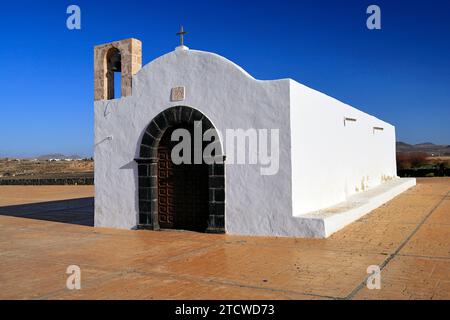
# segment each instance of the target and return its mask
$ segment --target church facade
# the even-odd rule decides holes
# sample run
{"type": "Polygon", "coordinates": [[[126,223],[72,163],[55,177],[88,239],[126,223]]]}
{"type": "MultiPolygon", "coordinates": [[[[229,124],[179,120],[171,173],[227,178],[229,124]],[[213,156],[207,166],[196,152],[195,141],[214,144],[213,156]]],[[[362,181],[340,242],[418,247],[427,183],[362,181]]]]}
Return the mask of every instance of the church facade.
{"type": "Polygon", "coordinates": [[[395,127],[348,105],[290,79],[264,81],[255,79],[240,67],[217,54],[189,49],[182,45],[142,67],[141,42],[135,39],[127,39],[98,46],[94,48],[95,176],[95,226],[121,228],[176,229],[245,235],[309,237],[326,237],[414,185],[415,179],[401,179],[396,176],[395,141],[395,127]],[[175,163],[173,151],[182,140],[179,132],[189,132],[193,138],[181,155],[192,162],[175,163]],[[114,80],[120,71],[121,97],[115,98],[114,80]],[[196,145],[195,135],[203,139],[196,145]],[[256,151],[251,153],[252,143],[256,151]]]}

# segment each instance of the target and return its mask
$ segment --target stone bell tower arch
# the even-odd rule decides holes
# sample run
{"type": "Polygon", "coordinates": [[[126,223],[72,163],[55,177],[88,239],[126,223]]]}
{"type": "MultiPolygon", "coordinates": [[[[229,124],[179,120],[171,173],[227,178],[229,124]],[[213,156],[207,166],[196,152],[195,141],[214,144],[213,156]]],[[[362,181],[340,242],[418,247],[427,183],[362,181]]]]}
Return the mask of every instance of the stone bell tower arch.
{"type": "Polygon", "coordinates": [[[94,101],[114,99],[114,72],[121,72],[121,96],[129,96],[132,92],[132,76],[140,70],[142,65],[142,46],[141,41],[131,38],[95,46],[94,51],[94,101]]]}

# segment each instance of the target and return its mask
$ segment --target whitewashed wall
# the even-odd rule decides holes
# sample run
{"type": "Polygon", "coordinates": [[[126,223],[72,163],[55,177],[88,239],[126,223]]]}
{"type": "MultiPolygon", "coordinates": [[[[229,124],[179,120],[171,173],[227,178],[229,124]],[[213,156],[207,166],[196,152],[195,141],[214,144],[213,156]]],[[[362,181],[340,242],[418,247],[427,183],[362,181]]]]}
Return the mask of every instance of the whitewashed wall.
{"type": "Polygon", "coordinates": [[[395,140],[395,128],[389,124],[326,95],[291,80],[290,91],[291,101],[292,159],[292,167],[293,215],[297,216],[329,207],[345,200],[349,196],[381,184],[384,180],[396,177],[395,140]],[[356,122],[348,121],[344,122],[344,117],[355,118],[356,122]],[[373,127],[383,127],[383,131],[374,130],[373,127]]]}
{"type": "Polygon", "coordinates": [[[222,134],[227,129],[280,129],[280,169],[277,175],[269,176],[260,175],[260,165],[226,165],[226,191],[225,228],[227,233],[249,235],[310,236],[313,229],[321,228],[320,222],[312,220],[305,226],[305,222],[293,217],[341,202],[361,185],[362,179],[367,176],[367,185],[372,186],[379,184],[382,175],[395,176],[395,136],[393,127],[327,96],[290,80],[261,81],[253,78],[242,69],[230,61],[213,53],[191,50],[177,50],[160,57],[143,67],[133,78],[133,91],[131,96],[112,100],[95,102],[95,225],[103,227],[132,228],[138,224],[138,196],[137,165],[133,160],[139,156],[140,142],[146,127],[159,112],[176,105],[185,105],[197,109],[207,116],[222,134]],[[179,86],[186,87],[186,100],[181,102],[170,102],[170,89],[179,86]],[[358,121],[343,127],[343,116],[356,117],[358,121]],[[373,136],[371,126],[382,126],[386,130],[373,136]]]}
{"type": "Polygon", "coordinates": [[[136,227],[138,214],[137,181],[137,167],[133,159],[138,157],[140,141],[147,125],[161,111],[174,105],[186,105],[197,109],[206,115],[220,132],[224,133],[225,129],[272,128],[280,128],[280,172],[273,176],[261,176],[259,165],[226,165],[226,193],[225,226],[227,232],[234,234],[276,234],[291,214],[291,182],[289,110],[289,80],[269,81],[257,81],[232,62],[215,54],[192,50],[181,50],[169,53],[144,66],[133,78],[133,96],[109,101],[99,101],[94,103],[95,115],[95,226],[129,228],[136,227]],[[186,99],[182,102],[170,102],[170,89],[177,86],[186,86],[186,99]],[[111,135],[113,140],[104,140],[111,135]]]}

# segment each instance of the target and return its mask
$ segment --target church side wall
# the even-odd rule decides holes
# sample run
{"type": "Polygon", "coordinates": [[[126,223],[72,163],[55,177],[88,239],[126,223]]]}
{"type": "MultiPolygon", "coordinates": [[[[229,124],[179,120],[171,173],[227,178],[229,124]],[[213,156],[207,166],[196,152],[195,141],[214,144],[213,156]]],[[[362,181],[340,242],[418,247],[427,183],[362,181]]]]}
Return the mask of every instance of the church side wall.
{"type": "Polygon", "coordinates": [[[344,201],[351,195],[379,185],[385,181],[396,177],[395,142],[395,127],[389,124],[326,95],[295,82],[291,80],[290,89],[291,108],[290,113],[291,117],[292,185],[293,216],[297,216],[329,207],[344,201]]]}

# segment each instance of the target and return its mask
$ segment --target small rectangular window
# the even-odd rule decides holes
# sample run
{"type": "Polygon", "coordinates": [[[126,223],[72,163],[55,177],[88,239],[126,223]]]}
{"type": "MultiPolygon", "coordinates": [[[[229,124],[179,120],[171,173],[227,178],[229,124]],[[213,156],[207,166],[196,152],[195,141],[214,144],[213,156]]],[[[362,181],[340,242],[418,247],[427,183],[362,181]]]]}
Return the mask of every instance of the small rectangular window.
{"type": "Polygon", "coordinates": [[[373,131],[374,135],[375,133],[383,131],[385,129],[382,127],[373,127],[373,131]]]}
{"type": "Polygon", "coordinates": [[[356,122],[357,120],[356,118],[346,117],[344,117],[344,126],[346,126],[347,122],[356,122]]]}

